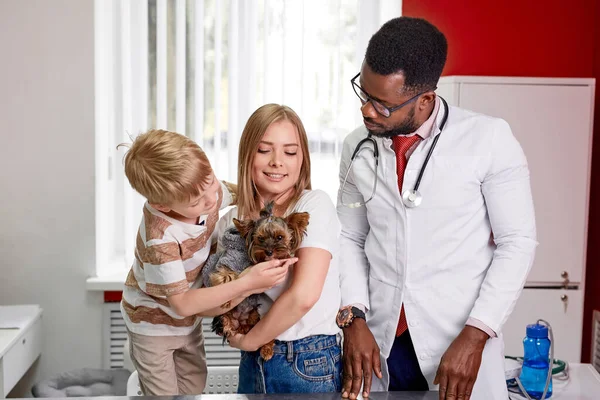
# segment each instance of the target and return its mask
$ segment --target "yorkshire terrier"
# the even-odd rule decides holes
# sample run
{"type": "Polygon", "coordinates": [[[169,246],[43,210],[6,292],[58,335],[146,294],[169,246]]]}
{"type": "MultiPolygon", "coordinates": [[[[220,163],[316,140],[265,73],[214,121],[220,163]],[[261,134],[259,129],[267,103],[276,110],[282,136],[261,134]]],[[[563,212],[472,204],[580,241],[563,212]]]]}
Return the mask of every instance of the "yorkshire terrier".
{"type": "MultiPolygon", "coordinates": [[[[203,282],[205,286],[215,286],[232,281],[242,276],[255,264],[274,259],[283,259],[292,257],[298,249],[305,234],[309,218],[309,214],[305,212],[291,214],[284,218],[273,215],[274,202],[270,202],[260,212],[260,216],[257,220],[249,219],[240,220],[233,218],[234,227],[227,229],[221,239],[222,250],[210,256],[202,270],[203,282]]],[[[223,337],[224,341],[229,337],[237,333],[246,334],[260,319],[258,308],[267,298],[264,293],[249,296],[232,309],[221,315],[213,318],[212,331],[223,337]]],[[[265,362],[273,357],[274,340],[260,347],[260,353],[265,362]]],[[[230,302],[223,304],[221,308],[229,308],[230,302]]]]}

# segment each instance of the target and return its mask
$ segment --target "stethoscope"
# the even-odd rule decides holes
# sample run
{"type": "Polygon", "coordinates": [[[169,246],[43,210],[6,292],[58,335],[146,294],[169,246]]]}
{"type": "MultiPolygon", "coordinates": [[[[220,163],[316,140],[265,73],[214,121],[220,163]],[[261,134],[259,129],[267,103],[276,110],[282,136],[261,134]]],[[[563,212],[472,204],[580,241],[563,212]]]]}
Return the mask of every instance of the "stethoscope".
{"type": "MultiPolygon", "coordinates": [[[[367,137],[361,140],[357,145],[353,153],[340,190],[340,201],[342,205],[351,208],[355,208],[363,206],[372,200],[376,191],[378,180],[379,149],[376,141],[369,132],[367,137]],[[343,195],[349,173],[358,154],[365,149],[372,150],[375,164],[375,176],[373,188],[369,198],[365,202],[344,203],[343,199],[343,195]],[[369,142],[372,143],[373,147],[363,146],[369,142]]],[[[427,165],[447,120],[449,112],[449,108],[447,102],[440,96],[439,96],[444,106],[445,113],[439,127],[440,131],[438,135],[436,135],[428,152],[419,173],[413,189],[407,189],[402,194],[402,202],[408,208],[414,208],[419,206],[422,202],[423,197],[418,190],[427,165]]]]}

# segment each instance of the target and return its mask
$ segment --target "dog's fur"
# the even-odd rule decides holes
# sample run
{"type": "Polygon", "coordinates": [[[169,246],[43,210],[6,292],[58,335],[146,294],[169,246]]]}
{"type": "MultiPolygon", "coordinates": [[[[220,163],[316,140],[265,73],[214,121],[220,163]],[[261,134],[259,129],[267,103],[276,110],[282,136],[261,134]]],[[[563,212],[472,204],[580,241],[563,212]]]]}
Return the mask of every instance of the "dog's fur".
{"type": "MultiPolygon", "coordinates": [[[[233,219],[235,227],[227,229],[221,239],[222,250],[210,256],[202,270],[203,282],[205,286],[215,286],[229,282],[241,276],[252,266],[264,261],[288,258],[294,255],[306,233],[309,217],[308,212],[293,213],[284,218],[273,216],[273,202],[271,202],[261,212],[258,220],[247,219],[243,220],[233,219]]],[[[225,339],[237,333],[246,334],[261,319],[257,307],[266,300],[266,294],[255,294],[248,297],[231,310],[213,319],[212,330],[225,339]]],[[[261,347],[260,352],[264,360],[269,360],[273,354],[274,341],[261,347]]],[[[221,306],[228,309],[231,302],[227,302],[221,306]]]]}

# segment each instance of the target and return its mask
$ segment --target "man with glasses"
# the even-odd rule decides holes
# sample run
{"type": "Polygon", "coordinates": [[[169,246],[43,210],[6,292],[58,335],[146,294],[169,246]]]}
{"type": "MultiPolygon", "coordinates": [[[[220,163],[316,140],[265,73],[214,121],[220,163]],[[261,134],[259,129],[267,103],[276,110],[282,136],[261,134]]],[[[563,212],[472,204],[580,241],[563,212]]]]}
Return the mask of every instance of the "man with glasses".
{"type": "Polygon", "coordinates": [[[341,253],[342,306],[337,319],[344,332],[344,368],[342,397],[356,398],[363,384],[362,394],[367,397],[371,391],[399,390],[412,391],[439,389],[439,399],[506,399],[508,395],[505,382],[501,328],[513,309],[531,267],[537,242],[528,166],[524,153],[505,121],[447,105],[434,91],[446,61],[447,45],[444,34],[423,19],[401,17],[389,21],[370,39],[361,71],[350,81],[360,101],[364,124],[345,139],[340,168],[340,191],[338,197],[338,215],[342,224],[341,253]]]}

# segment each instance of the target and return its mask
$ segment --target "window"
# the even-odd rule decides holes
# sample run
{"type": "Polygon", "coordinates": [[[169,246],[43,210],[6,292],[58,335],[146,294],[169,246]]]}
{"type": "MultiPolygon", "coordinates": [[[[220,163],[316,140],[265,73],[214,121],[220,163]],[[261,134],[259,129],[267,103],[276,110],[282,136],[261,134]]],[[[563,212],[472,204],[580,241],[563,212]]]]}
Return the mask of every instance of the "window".
{"type": "Polygon", "coordinates": [[[337,194],[339,157],[344,136],[361,123],[359,104],[348,81],[359,70],[368,39],[389,16],[400,15],[401,1],[389,0],[251,0],[96,0],[96,136],[97,272],[99,276],[125,271],[133,258],[134,243],[144,199],[132,190],[124,176],[122,161],[124,150],[116,150],[117,145],[150,128],[163,128],[191,136],[205,150],[219,178],[236,182],[239,137],[247,118],[260,105],[271,102],[289,105],[299,114],[308,132],[313,169],[313,187],[325,190],[335,200],[337,194]]]}

